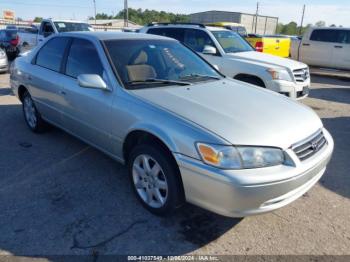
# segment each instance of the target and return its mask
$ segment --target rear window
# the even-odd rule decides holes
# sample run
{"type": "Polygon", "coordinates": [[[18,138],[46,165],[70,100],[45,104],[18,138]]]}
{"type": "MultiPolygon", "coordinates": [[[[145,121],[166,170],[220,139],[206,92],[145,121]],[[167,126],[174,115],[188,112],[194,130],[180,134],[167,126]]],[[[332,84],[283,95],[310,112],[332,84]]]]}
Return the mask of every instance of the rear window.
{"type": "Polygon", "coordinates": [[[5,30],[4,33],[6,40],[10,40],[18,38],[17,37],[17,30],[5,30]]]}
{"type": "Polygon", "coordinates": [[[38,54],[36,60],[36,64],[42,67],[58,72],[60,69],[64,52],[69,41],[69,38],[65,37],[58,37],[52,39],[45,44],[41,49],[38,54]]]}
{"type": "Polygon", "coordinates": [[[325,29],[317,29],[312,32],[310,39],[312,41],[324,42],[335,43],[350,43],[350,31],[348,30],[343,30],[325,29]]]}
{"type": "Polygon", "coordinates": [[[157,35],[168,37],[175,39],[181,42],[184,42],[184,29],[180,28],[152,28],[148,30],[147,33],[157,35]]]}

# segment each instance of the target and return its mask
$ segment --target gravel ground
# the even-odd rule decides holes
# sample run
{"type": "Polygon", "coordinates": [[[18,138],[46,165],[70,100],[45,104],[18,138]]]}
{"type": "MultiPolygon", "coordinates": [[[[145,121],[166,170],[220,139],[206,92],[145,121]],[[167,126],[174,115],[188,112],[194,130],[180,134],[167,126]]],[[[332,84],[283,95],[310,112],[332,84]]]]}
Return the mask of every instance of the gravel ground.
{"type": "Polygon", "coordinates": [[[314,77],[310,97],[303,101],[318,113],[335,140],[335,152],[328,169],[321,181],[302,197],[286,207],[268,214],[240,219],[224,218],[188,204],[172,218],[158,218],[144,210],[133,195],[127,178],[126,169],[103,154],[71,136],[55,128],[44,134],[38,135],[31,133],[24,123],[20,102],[10,93],[8,75],[0,75],[0,254],[47,258],[51,255],[85,254],[94,257],[103,254],[172,254],[176,255],[191,254],[282,255],[286,254],[329,255],[350,255],[350,82],[333,79],[314,77]]]}

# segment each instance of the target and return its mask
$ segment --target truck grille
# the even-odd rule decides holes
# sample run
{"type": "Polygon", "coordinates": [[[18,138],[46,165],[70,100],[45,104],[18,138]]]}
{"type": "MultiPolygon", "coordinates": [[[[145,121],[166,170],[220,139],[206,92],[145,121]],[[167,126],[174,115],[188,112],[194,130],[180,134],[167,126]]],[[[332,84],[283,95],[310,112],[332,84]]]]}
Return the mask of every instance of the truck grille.
{"type": "Polygon", "coordinates": [[[308,68],[301,68],[303,69],[298,69],[293,71],[293,74],[296,82],[303,82],[307,81],[310,77],[310,73],[308,68]]]}
{"type": "Polygon", "coordinates": [[[294,152],[298,157],[300,161],[303,161],[309,158],[314,155],[324,147],[327,143],[327,142],[322,131],[321,130],[319,131],[304,142],[292,146],[292,149],[294,152]]]}

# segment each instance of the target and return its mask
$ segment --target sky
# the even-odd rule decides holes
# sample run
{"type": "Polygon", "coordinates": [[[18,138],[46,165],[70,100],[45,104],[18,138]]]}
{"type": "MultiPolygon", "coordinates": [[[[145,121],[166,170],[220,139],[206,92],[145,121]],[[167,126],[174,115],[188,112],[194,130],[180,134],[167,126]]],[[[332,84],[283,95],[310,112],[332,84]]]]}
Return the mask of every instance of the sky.
{"type": "MultiPolygon", "coordinates": [[[[345,0],[274,0],[259,0],[259,13],[263,15],[279,17],[279,22],[286,23],[293,21],[300,23],[303,5],[306,4],[306,10],[304,24],[313,24],[320,20],[325,21],[327,25],[335,24],[350,27],[350,0],[345,0]]],[[[93,0],[0,0],[0,11],[8,9],[15,11],[16,16],[26,19],[32,19],[36,16],[47,18],[85,20],[94,14],[93,4],[93,0]]],[[[136,8],[162,10],[171,12],[188,14],[202,11],[215,10],[232,11],[250,13],[255,13],[257,0],[152,0],[129,0],[129,7],[136,8]]],[[[120,11],[123,7],[124,0],[96,0],[97,12],[103,12],[109,14],[115,14],[120,11]]]]}

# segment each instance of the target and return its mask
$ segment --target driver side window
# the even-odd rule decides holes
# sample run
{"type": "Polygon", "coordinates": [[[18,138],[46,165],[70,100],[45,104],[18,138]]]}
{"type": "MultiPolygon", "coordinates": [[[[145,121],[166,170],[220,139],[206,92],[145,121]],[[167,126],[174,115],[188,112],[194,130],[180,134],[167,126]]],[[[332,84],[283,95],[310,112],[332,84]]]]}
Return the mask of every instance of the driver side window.
{"type": "Polygon", "coordinates": [[[193,29],[187,29],[185,30],[184,39],[184,43],[191,48],[197,52],[203,52],[204,48],[206,45],[210,46],[215,47],[215,44],[207,33],[201,30],[193,29]]]}

